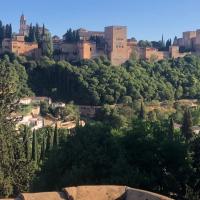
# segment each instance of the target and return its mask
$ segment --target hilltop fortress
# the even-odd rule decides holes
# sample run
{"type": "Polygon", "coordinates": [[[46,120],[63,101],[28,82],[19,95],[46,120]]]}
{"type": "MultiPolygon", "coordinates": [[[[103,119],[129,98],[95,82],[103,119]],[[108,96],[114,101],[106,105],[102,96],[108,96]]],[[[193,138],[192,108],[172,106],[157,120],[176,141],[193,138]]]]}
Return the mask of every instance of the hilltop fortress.
{"type": "MultiPolygon", "coordinates": [[[[55,60],[64,60],[71,61],[85,59],[91,59],[102,56],[106,56],[110,60],[113,65],[120,65],[128,60],[133,56],[138,59],[151,60],[160,60],[170,58],[174,58],[183,57],[188,54],[200,55],[200,30],[184,32],[182,38],[175,37],[173,44],[166,50],[160,50],[157,48],[151,47],[141,47],[135,39],[128,39],[127,34],[127,27],[123,26],[108,26],[110,27],[105,27],[104,31],[89,31],[82,28],[74,31],[70,30],[72,32],[66,33],[61,39],[57,36],[52,37],[53,50],[54,54],[53,55],[55,60]]],[[[29,33],[31,25],[28,25],[26,19],[24,15],[21,15],[20,22],[19,33],[13,35],[12,38],[4,38],[1,45],[0,52],[4,53],[9,52],[14,53],[18,55],[28,56],[33,57],[37,59],[42,55],[41,51],[40,46],[37,42],[31,42],[25,40],[29,33]]],[[[38,26],[38,31],[41,36],[43,31],[48,32],[48,30],[38,26]]]]}
{"type": "Polygon", "coordinates": [[[90,31],[81,28],[76,31],[80,37],[80,40],[74,43],[66,41],[65,34],[61,40],[58,36],[53,36],[53,46],[55,51],[56,49],[59,53],[55,59],[62,60],[70,60],[68,61],[79,59],[90,59],[102,56],[107,56],[113,65],[120,65],[127,61],[133,56],[139,59],[149,60],[151,59],[160,60],[170,58],[174,58],[183,57],[190,52],[185,53],[185,52],[181,53],[179,49],[179,45],[174,43],[172,46],[170,46],[168,51],[159,51],[158,49],[151,47],[140,47],[135,39],[127,39],[127,27],[123,26],[108,26],[110,27],[105,27],[104,32],[90,31]]]}

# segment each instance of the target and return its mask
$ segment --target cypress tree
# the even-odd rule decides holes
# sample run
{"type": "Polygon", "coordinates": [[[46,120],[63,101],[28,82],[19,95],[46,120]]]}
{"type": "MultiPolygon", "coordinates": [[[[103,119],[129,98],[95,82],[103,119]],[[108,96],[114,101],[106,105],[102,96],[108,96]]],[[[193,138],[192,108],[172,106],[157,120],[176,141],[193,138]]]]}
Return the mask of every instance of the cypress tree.
{"type": "Polygon", "coordinates": [[[12,25],[10,23],[9,28],[9,33],[8,37],[11,38],[12,38],[12,25]]]}
{"type": "Polygon", "coordinates": [[[192,126],[193,126],[191,113],[189,109],[186,109],[184,113],[182,127],[182,135],[187,139],[185,140],[189,140],[193,135],[192,126]]]}
{"type": "Polygon", "coordinates": [[[78,42],[80,41],[80,36],[78,31],[76,31],[76,40],[75,38],[76,42],[78,42]]]}
{"type": "Polygon", "coordinates": [[[39,44],[40,41],[40,37],[39,26],[37,23],[35,29],[35,34],[36,40],[39,44]]]}
{"type": "Polygon", "coordinates": [[[10,28],[8,24],[6,24],[5,31],[5,36],[6,38],[10,38],[10,28]]]}
{"type": "Polygon", "coordinates": [[[41,154],[40,159],[42,162],[45,158],[46,142],[45,144],[45,137],[43,134],[43,137],[41,149],[41,154]]]}
{"type": "Polygon", "coordinates": [[[173,118],[170,118],[169,131],[169,139],[172,140],[173,140],[174,134],[174,122],[173,118]]]}
{"type": "Polygon", "coordinates": [[[45,34],[45,25],[43,23],[42,32],[42,36],[46,35],[45,34]]]}
{"type": "Polygon", "coordinates": [[[34,40],[34,33],[33,30],[34,32],[33,28],[32,23],[29,28],[28,42],[33,42],[34,40]]]}
{"type": "Polygon", "coordinates": [[[58,133],[57,122],[54,130],[53,146],[54,147],[58,147],[59,141],[58,137],[58,133]]]}
{"type": "Polygon", "coordinates": [[[23,139],[24,145],[24,150],[26,159],[29,160],[30,158],[30,150],[29,146],[30,146],[29,134],[29,130],[27,126],[25,126],[24,129],[24,135],[23,139]]]}
{"type": "Polygon", "coordinates": [[[34,26],[32,29],[32,42],[36,42],[37,41],[36,38],[36,31],[34,26]]]}
{"type": "Polygon", "coordinates": [[[52,147],[52,143],[51,134],[50,130],[47,130],[47,138],[46,149],[46,153],[49,153],[52,147]]]}
{"type": "Polygon", "coordinates": [[[139,119],[144,120],[146,117],[146,115],[144,103],[142,99],[141,104],[139,115],[139,119]]]}
{"type": "Polygon", "coordinates": [[[4,30],[3,25],[1,20],[0,22],[0,48],[2,46],[2,42],[4,38],[4,30]]]}
{"type": "Polygon", "coordinates": [[[35,130],[33,132],[32,147],[32,160],[37,162],[37,154],[38,152],[37,149],[38,151],[37,146],[37,138],[35,130]]]}

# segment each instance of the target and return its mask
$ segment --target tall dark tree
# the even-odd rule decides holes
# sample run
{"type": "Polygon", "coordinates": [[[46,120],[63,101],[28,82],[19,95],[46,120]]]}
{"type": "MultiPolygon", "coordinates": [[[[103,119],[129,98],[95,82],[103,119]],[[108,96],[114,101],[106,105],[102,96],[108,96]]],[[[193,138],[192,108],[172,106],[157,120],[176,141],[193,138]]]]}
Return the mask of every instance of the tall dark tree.
{"type": "Polygon", "coordinates": [[[31,23],[29,30],[28,41],[29,42],[36,42],[36,31],[34,25],[33,27],[31,23]]]}
{"type": "Polygon", "coordinates": [[[38,157],[37,156],[38,152],[38,148],[37,139],[36,131],[34,129],[33,133],[32,144],[32,160],[36,162],[38,161],[38,157]]]}
{"type": "Polygon", "coordinates": [[[12,25],[10,23],[9,28],[9,38],[12,38],[12,25]]]}
{"type": "Polygon", "coordinates": [[[2,21],[0,21],[0,48],[2,46],[2,42],[4,38],[4,27],[2,23],[2,21]]]}
{"type": "Polygon", "coordinates": [[[32,42],[37,42],[36,35],[36,30],[35,26],[33,26],[32,35],[32,42]]]}
{"type": "Polygon", "coordinates": [[[5,37],[7,38],[11,38],[11,34],[12,34],[10,29],[10,25],[6,24],[5,31],[5,37]]]}
{"type": "Polygon", "coordinates": [[[39,44],[40,42],[40,37],[41,39],[40,35],[39,26],[40,25],[36,24],[35,29],[35,34],[36,40],[39,44]]]}
{"type": "Polygon", "coordinates": [[[17,111],[17,104],[19,97],[19,91],[21,87],[18,74],[14,64],[9,62],[8,56],[6,56],[2,59],[0,59],[0,121],[0,181],[0,195],[1,197],[13,195],[17,195],[21,191],[28,191],[30,187],[31,179],[33,178],[34,168],[31,162],[26,159],[24,155],[24,144],[22,140],[23,139],[22,135],[16,132],[15,121],[10,114],[17,111]]]}
{"type": "Polygon", "coordinates": [[[139,119],[144,120],[145,120],[146,116],[145,106],[143,101],[142,99],[139,113],[139,119]]]}
{"type": "Polygon", "coordinates": [[[187,139],[185,140],[189,140],[193,135],[192,126],[193,126],[191,113],[189,108],[187,108],[184,113],[182,126],[181,131],[182,129],[182,135],[187,139]]]}
{"type": "Polygon", "coordinates": [[[42,32],[42,36],[45,36],[45,25],[43,23],[42,32]]]}
{"type": "Polygon", "coordinates": [[[43,161],[44,161],[45,157],[46,145],[45,135],[43,135],[42,143],[41,147],[41,151],[40,160],[43,161]]]}
{"type": "Polygon", "coordinates": [[[54,130],[53,146],[54,147],[58,147],[59,141],[58,135],[58,131],[57,122],[54,130]]]}
{"type": "Polygon", "coordinates": [[[168,39],[166,43],[166,49],[168,52],[170,45],[171,47],[172,43],[171,39],[168,39]]]}
{"type": "Polygon", "coordinates": [[[30,135],[30,131],[28,127],[26,126],[24,126],[24,129],[23,134],[24,134],[23,138],[24,148],[25,156],[27,160],[30,160],[30,138],[29,140],[30,135]]]}
{"type": "Polygon", "coordinates": [[[49,129],[47,129],[47,134],[46,132],[47,136],[47,140],[46,147],[46,151],[45,151],[47,155],[51,150],[52,148],[52,137],[51,130],[49,129]]]}
{"type": "Polygon", "coordinates": [[[172,117],[170,118],[169,129],[169,134],[168,135],[170,140],[173,140],[174,134],[174,121],[172,117]]]}
{"type": "Polygon", "coordinates": [[[46,34],[42,36],[41,46],[42,50],[42,55],[44,56],[51,57],[53,53],[53,46],[51,34],[48,32],[46,33],[44,33],[46,34]]]}

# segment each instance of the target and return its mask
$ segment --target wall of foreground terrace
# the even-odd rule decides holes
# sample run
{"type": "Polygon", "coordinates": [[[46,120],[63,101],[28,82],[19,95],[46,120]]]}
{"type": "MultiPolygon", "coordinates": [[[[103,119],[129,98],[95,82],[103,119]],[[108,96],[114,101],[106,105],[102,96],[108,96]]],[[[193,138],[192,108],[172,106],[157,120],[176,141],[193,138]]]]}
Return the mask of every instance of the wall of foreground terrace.
{"type": "Polygon", "coordinates": [[[127,187],[128,186],[114,186],[110,185],[108,186],[104,185],[102,186],[86,186],[70,187],[64,188],[62,192],[53,192],[31,193],[23,193],[19,195],[16,199],[1,199],[4,200],[173,200],[173,199],[157,194],[150,192],[127,187]]]}

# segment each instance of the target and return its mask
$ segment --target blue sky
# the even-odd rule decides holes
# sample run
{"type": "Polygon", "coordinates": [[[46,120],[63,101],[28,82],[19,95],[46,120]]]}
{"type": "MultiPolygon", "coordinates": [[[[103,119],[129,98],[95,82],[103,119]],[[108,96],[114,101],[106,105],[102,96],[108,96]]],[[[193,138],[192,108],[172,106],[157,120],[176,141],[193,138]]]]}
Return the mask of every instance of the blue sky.
{"type": "Polygon", "coordinates": [[[40,24],[44,23],[51,30],[52,34],[63,35],[68,28],[76,29],[82,27],[91,30],[103,30],[106,25],[126,25],[128,28],[128,37],[136,37],[136,39],[159,40],[164,33],[164,39],[173,38],[175,35],[180,36],[183,31],[200,29],[200,0],[95,0],[27,0],[2,0],[0,8],[0,19],[5,23],[12,23],[14,31],[18,31],[19,22],[19,18],[22,12],[24,13],[27,18],[28,22],[38,23],[40,24]]]}

